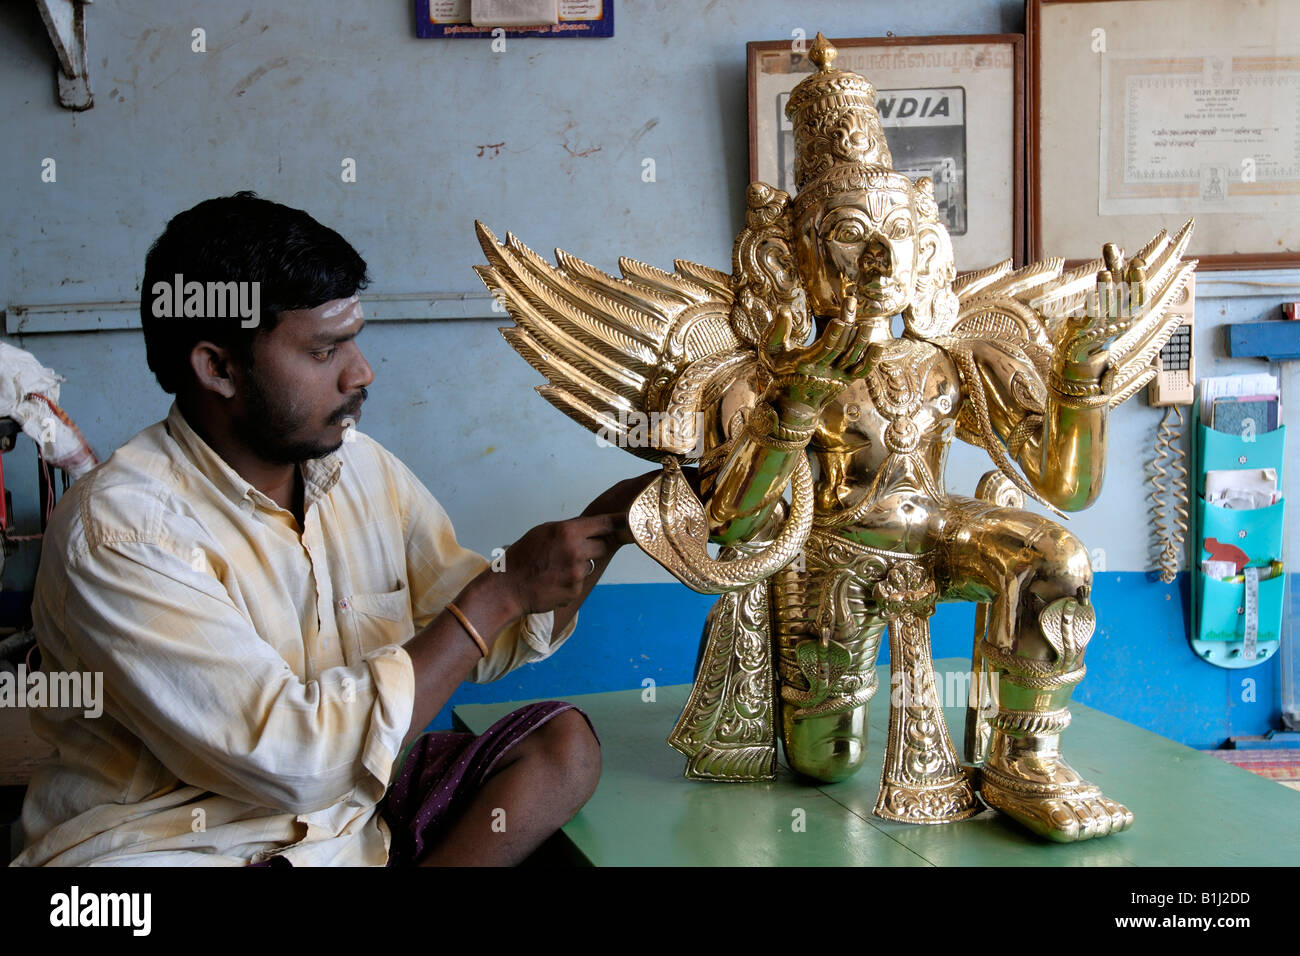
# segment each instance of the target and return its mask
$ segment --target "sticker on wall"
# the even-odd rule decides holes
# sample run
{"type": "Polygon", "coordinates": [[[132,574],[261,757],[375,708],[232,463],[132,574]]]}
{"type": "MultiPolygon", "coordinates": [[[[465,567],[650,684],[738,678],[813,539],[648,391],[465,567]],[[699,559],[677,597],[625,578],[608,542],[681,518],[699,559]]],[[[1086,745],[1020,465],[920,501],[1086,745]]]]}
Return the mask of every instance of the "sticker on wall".
{"type": "Polygon", "coordinates": [[[480,0],[415,0],[417,37],[423,38],[575,37],[612,37],[614,33],[614,0],[480,0]]]}

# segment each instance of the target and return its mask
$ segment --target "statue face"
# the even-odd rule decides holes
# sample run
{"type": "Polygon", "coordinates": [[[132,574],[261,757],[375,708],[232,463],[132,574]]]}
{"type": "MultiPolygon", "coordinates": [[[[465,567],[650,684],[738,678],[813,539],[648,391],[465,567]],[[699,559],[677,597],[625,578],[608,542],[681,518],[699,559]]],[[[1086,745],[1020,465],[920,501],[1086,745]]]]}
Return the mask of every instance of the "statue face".
{"type": "Polygon", "coordinates": [[[848,279],[859,300],[859,315],[865,317],[893,316],[910,304],[916,289],[917,249],[917,219],[910,189],[891,188],[849,189],[832,195],[826,202],[812,208],[799,223],[797,241],[799,269],[815,313],[820,316],[839,314],[841,278],[848,279]]]}

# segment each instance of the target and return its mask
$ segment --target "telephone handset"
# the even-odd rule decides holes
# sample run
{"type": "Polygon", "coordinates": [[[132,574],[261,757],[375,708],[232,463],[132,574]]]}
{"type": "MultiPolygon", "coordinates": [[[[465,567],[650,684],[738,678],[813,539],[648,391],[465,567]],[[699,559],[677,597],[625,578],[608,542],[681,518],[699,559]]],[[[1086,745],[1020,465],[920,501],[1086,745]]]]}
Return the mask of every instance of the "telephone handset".
{"type": "Polygon", "coordinates": [[[1169,310],[1183,320],[1155,359],[1158,374],[1148,385],[1148,402],[1153,407],[1165,407],[1166,411],[1160,423],[1155,444],[1155,457],[1151,463],[1152,503],[1151,512],[1160,578],[1165,583],[1173,582],[1182,563],[1182,547],[1188,527],[1188,469],[1180,438],[1184,421],[1181,406],[1193,404],[1194,396],[1194,273],[1188,279],[1180,298],[1169,310]]]}
{"type": "Polygon", "coordinates": [[[1195,374],[1193,339],[1194,297],[1195,273],[1189,276],[1179,300],[1169,308],[1169,313],[1179,315],[1182,322],[1154,360],[1158,370],[1156,377],[1148,384],[1148,400],[1152,408],[1193,404],[1195,374]]]}

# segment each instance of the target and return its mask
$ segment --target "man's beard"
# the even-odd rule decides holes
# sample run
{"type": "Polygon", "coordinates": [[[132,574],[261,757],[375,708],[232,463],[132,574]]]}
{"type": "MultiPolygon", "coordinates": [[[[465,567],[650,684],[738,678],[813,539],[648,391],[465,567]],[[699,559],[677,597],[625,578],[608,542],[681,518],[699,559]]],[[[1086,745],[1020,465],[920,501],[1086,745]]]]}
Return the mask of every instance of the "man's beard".
{"type": "MultiPolygon", "coordinates": [[[[250,374],[245,381],[246,390],[247,412],[245,419],[238,423],[238,435],[262,460],[276,464],[295,464],[323,457],[339,449],[343,442],[343,437],[333,441],[294,440],[286,437],[313,425],[304,417],[294,413],[289,402],[272,398],[263,387],[256,374],[250,374]]],[[[367,396],[367,391],[364,387],[359,390],[358,396],[331,415],[326,425],[337,424],[359,415],[361,405],[367,396]]]]}

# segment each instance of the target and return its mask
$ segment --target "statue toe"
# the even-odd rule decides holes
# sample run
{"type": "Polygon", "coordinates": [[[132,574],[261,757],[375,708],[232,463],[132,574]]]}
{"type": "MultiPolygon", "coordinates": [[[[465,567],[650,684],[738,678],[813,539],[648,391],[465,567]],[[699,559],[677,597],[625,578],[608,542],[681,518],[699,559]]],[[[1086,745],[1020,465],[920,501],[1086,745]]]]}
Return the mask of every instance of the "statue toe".
{"type": "Polygon", "coordinates": [[[1103,796],[1101,801],[1111,816],[1111,832],[1116,833],[1124,831],[1131,827],[1134,820],[1134,815],[1126,806],[1103,796]]]}
{"type": "MultiPolygon", "coordinates": [[[[1064,802],[1053,801],[1045,807],[1047,811],[1046,828],[1030,826],[1035,831],[1057,842],[1073,842],[1079,839],[1083,824],[1073,807],[1064,802]]],[[[1022,823],[1027,822],[1021,817],[1013,812],[1012,817],[1020,819],[1022,823]]]]}

